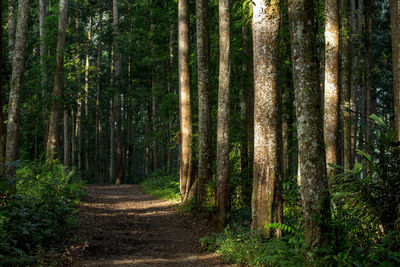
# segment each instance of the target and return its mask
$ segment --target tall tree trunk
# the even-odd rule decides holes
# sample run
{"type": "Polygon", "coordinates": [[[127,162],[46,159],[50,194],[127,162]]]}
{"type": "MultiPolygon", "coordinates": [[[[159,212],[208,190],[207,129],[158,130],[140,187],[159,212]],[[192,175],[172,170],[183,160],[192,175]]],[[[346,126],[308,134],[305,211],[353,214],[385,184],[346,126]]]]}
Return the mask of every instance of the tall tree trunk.
{"type": "Polygon", "coordinates": [[[180,152],[180,187],[181,201],[186,202],[189,198],[189,189],[192,184],[191,178],[192,168],[192,128],[191,107],[190,94],[191,96],[190,79],[190,72],[189,63],[190,49],[189,32],[190,28],[189,21],[189,0],[178,0],[178,50],[179,72],[179,96],[180,118],[180,124],[181,138],[180,143],[181,147],[180,152]]]}
{"type": "Polygon", "coordinates": [[[301,178],[301,190],[300,190],[305,223],[305,244],[308,251],[307,256],[310,261],[315,257],[315,250],[327,243],[328,235],[328,226],[330,217],[329,206],[329,197],[324,145],[321,99],[319,81],[318,66],[316,56],[316,47],[313,26],[313,15],[314,8],[312,0],[291,0],[289,3],[289,14],[293,71],[296,97],[296,111],[299,155],[301,178]]]}
{"type": "MultiPolygon", "coordinates": [[[[279,125],[280,109],[280,96],[278,84],[278,40],[280,21],[280,4],[279,0],[266,1],[267,0],[255,0],[253,8],[252,30],[253,36],[254,76],[254,89],[255,93],[254,108],[254,154],[252,208],[252,228],[258,229],[267,237],[271,237],[271,228],[265,227],[272,223],[282,223],[282,193],[280,189],[282,181],[281,151],[281,125],[279,125]]],[[[274,234],[277,238],[281,236],[281,232],[278,228],[274,234]]]]}
{"type": "Polygon", "coordinates": [[[397,138],[400,142],[400,0],[391,0],[390,3],[391,20],[392,42],[392,48],[393,54],[392,58],[393,62],[393,88],[394,96],[395,118],[395,127],[397,131],[398,136],[397,138]]]}
{"type": "Polygon", "coordinates": [[[114,105],[115,109],[116,128],[116,144],[117,148],[116,163],[116,179],[115,183],[120,185],[123,181],[123,161],[122,128],[121,105],[121,94],[119,86],[120,84],[120,78],[121,66],[119,49],[118,40],[119,35],[118,24],[119,19],[118,8],[118,0],[113,0],[113,27],[114,49],[114,87],[116,91],[115,94],[115,101],[114,105]]]}
{"type": "MultiPolygon", "coordinates": [[[[338,130],[339,113],[338,115],[339,107],[338,108],[339,100],[339,5],[338,0],[325,0],[325,13],[326,17],[325,28],[325,77],[324,108],[324,133],[326,148],[326,158],[327,164],[333,164],[337,165],[338,130]]],[[[329,174],[333,170],[328,166],[328,170],[329,174]]]]}
{"type": "Polygon", "coordinates": [[[76,113],[73,108],[71,112],[71,144],[71,164],[74,168],[75,167],[77,166],[76,157],[77,144],[76,131],[76,113]]]}
{"type": "Polygon", "coordinates": [[[230,37],[230,0],[219,0],[219,46],[220,50],[219,63],[219,77],[218,100],[217,140],[217,192],[216,197],[217,215],[217,222],[220,227],[224,226],[226,222],[226,216],[230,209],[229,190],[229,158],[230,146],[229,141],[230,119],[230,93],[231,65],[230,52],[231,48],[230,37]]]}
{"type": "Polygon", "coordinates": [[[343,141],[344,165],[345,169],[350,169],[352,166],[352,153],[351,130],[352,123],[350,110],[351,108],[351,91],[350,68],[351,68],[350,61],[350,52],[349,19],[350,19],[348,10],[349,6],[349,0],[340,0],[341,24],[341,35],[340,43],[341,47],[340,51],[341,55],[341,72],[340,79],[342,98],[342,103],[341,107],[343,120],[343,141]]]}
{"type": "Polygon", "coordinates": [[[110,108],[110,119],[109,117],[110,125],[110,156],[109,167],[110,183],[112,183],[115,177],[115,159],[114,155],[115,145],[115,141],[114,137],[115,133],[115,118],[114,99],[112,98],[111,97],[109,102],[110,108]]]}
{"type": "MultiPolygon", "coordinates": [[[[26,44],[27,40],[28,26],[28,22],[30,3],[28,0],[18,0],[18,14],[15,44],[12,65],[11,87],[8,106],[7,140],[6,143],[6,164],[18,160],[18,152],[19,148],[18,143],[18,137],[20,110],[20,97],[24,73],[26,44]]],[[[12,176],[15,169],[11,168],[7,171],[7,176],[12,176]]]]}
{"type": "Polygon", "coordinates": [[[14,8],[13,6],[14,0],[8,0],[8,46],[9,60],[11,63],[13,59],[14,47],[15,41],[14,37],[15,33],[15,27],[14,8]]]}
{"type": "Polygon", "coordinates": [[[66,35],[66,28],[68,9],[68,0],[60,0],[59,7],[60,13],[59,17],[58,30],[58,36],[56,54],[56,65],[55,70],[53,95],[56,99],[56,103],[53,104],[50,115],[49,124],[49,130],[47,144],[47,156],[49,160],[54,160],[56,156],[59,125],[60,115],[60,106],[59,102],[61,98],[62,94],[62,90],[64,81],[63,78],[64,56],[64,51],[66,35]]]}
{"type": "Polygon", "coordinates": [[[69,128],[69,124],[68,113],[69,113],[66,107],[64,109],[64,122],[63,120],[64,128],[64,141],[64,164],[66,167],[70,167],[71,165],[71,160],[70,162],[71,156],[70,143],[69,128]]]}
{"type": "Polygon", "coordinates": [[[89,18],[88,40],[88,44],[86,49],[85,70],[85,83],[84,90],[85,96],[84,94],[85,116],[85,127],[84,131],[85,141],[85,173],[87,178],[89,178],[89,166],[90,162],[89,157],[89,131],[88,131],[90,119],[89,121],[89,105],[88,101],[89,89],[89,74],[90,62],[89,58],[90,48],[92,36],[92,17],[89,18]]]}
{"type": "Polygon", "coordinates": [[[42,109],[43,131],[44,133],[43,144],[47,144],[48,122],[48,118],[49,112],[47,108],[47,99],[48,95],[47,86],[48,78],[47,71],[46,62],[45,58],[47,54],[47,50],[45,36],[46,38],[45,29],[45,24],[47,16],[47,0],[39,0],[39,25],[40,47],[40,63],[41,75],[42,97],[42,109]]]}
{"type": "MultiPolygon", "coordinates": [[[[5,162],[6,136],[5,132],[4,115],[3,110],[4,109],[0,108],[0,165],[3,165],[5,162]]],[[[3,68],[4,66],[2,57],[0,57],[0,107],[3,107],[3,95],[2,91],[3,87],[3,72],[4,74],[3,68]]],[[[1,29],[0,34],[0,44],[2,44],[3,40],[3,32],[1,29]]],[[[2,0],[0,0],[0,10],[2,10],[3,4],[2,0]]],[[[3,15],[1,11],[0,13],[0,20],[2,23],[3,17],[3,15]]],[[[0,55],[2,55],[3,51],[2,45],[0,45],[0,55]]]]}
{"type": "Polygon", "coordinates": [[[365,25],[365,56],[364,65],[365,63],[364,76],[365,82],[364,82],[366,93],[365,117],[366,127],[365,133],[366,149],[367,153],[372,154],[373,148],[373,142],[371,132],[372,129],[369,126],[369,117],[372,113],[374,109],[375,105],[373,104],[373,100],[375,95],[371,83],[371,71],[372,73],[371,64],[372,42],[372,0],[366,0],[365,25]]]}
{"type": "Polygon", "coordinates": [[[101,61],[103,50],[102,36],[103,18],[103,11],[104,5],[98,17],[99,30],[98,43],[97,67],[96,96],[96,138],[95,157],[96,161],[95,170],[95,176],[99,179],[100,183],[104,183],[104,178],[102,175],[102,158],[101,154],[102,150],[101,128],[100,113],[101,112],[100,107],[100,96],[101,74],[101,61]]]}
{"type": "Polygon", "coordinates": [[[199,119],[198,123],[199,135],[199,152],[198,175],[198,193],[197,197],[198,211],[203,212],[206,193],[205,188],[207,181],[212,176],[211,147],[211,117],[210,94],[210,90],[211,86],[210,81],[210,59],[209,57],[210,51],[208,21],[208,0],[196,0],[196,7],[197,31],[198,81],[198,92],[199,102],[198,109],[199,119]]]}

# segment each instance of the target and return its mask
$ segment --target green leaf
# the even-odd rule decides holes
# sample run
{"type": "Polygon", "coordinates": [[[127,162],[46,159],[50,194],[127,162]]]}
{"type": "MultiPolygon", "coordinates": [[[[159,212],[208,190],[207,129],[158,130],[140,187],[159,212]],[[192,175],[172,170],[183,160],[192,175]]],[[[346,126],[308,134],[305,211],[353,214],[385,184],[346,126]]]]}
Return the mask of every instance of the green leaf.
{"type": "Polygon", "coordinates": [[[370,115],[370,119],[371,119],[377,124],[383,127],[386,127],[386,125],[384,121],[379,117],[375,114],[371,114],[373,115],[370,115]]]}

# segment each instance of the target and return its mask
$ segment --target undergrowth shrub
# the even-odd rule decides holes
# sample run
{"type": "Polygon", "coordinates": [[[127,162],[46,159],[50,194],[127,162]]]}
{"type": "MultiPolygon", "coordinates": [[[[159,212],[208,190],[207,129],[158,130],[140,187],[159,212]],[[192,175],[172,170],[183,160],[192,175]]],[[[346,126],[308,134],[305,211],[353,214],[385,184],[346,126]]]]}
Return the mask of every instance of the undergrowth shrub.
{"type": "Polygon", "coordinates": [[[201,239],[200,241],[202,246],[206,251],[219,253],[224,259],[237,264],[244,264],[252,266],[304,266],[304,258],[301,252],[302,246],[302,241],[292,238],[283,238],[278,240],[274,239],[264,239],[258,231],[252,231],[249,227],[237,226],[228,226],[223,233],[217,233],[201,239]]]}
{"type": "Polygon", "coordinates": [[[26,162],[16,171],[15,185],[15,189],[10,191],[9,182],[4,179],[1,181],[0,196],[8,196],[8,199],[3,199],[0,209],[0,266],[27,266],[35,263],[43,252],[43,248],[60,240],[65,232],[78,226],[79,222],[75,215],[79,201],[85,194],[82,181],[72,172],[67,170],[63,165],[55,163],[51,167],[41,162],[26,162]]]}
{"type": "Polygon", "coordinates": [[[171,174],[167,174],[162,171],[156,171],[146,178],[141,184],[142,188],[145,192],[155,196],[155,197],[173,201],[177,201],[180,200],[180,196],[179,183],[176,173],[171,174]]]}

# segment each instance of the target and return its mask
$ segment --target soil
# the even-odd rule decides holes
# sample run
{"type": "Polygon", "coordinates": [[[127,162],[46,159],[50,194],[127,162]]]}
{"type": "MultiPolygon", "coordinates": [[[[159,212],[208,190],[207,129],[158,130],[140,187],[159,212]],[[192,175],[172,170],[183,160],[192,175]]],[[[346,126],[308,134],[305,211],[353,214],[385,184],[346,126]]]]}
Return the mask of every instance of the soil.
{"type": "Polygon", "coordinates": [[[80,240],[81,245],[68,249],[68,265],[80,267],[101,266],[234,266],[223,262],[216,254],[208,254],[202,253],[200,245],[199,238],[209,234],[213,230],[200,223],[192,216],[176,209],[177,203],[171,203],[167,201],[157,199],[144,193],[138,185],[93,185],[88,187],[89,197],[82,205],[80,215],[82,224],[75,238],[80,240]]]}

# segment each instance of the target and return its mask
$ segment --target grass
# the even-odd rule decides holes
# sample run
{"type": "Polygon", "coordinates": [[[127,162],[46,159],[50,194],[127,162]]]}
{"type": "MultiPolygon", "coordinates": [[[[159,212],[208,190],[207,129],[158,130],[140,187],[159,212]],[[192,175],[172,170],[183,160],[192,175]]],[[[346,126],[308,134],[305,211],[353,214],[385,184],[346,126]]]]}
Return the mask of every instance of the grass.
{"type": "Polygon", "coordinates": [[[175,174],[166,174],[160,171],[153,173],[140,184],[145,192],[159,198],[171,201],[179,201],[180,199],[179,183],[175,174]]]}

